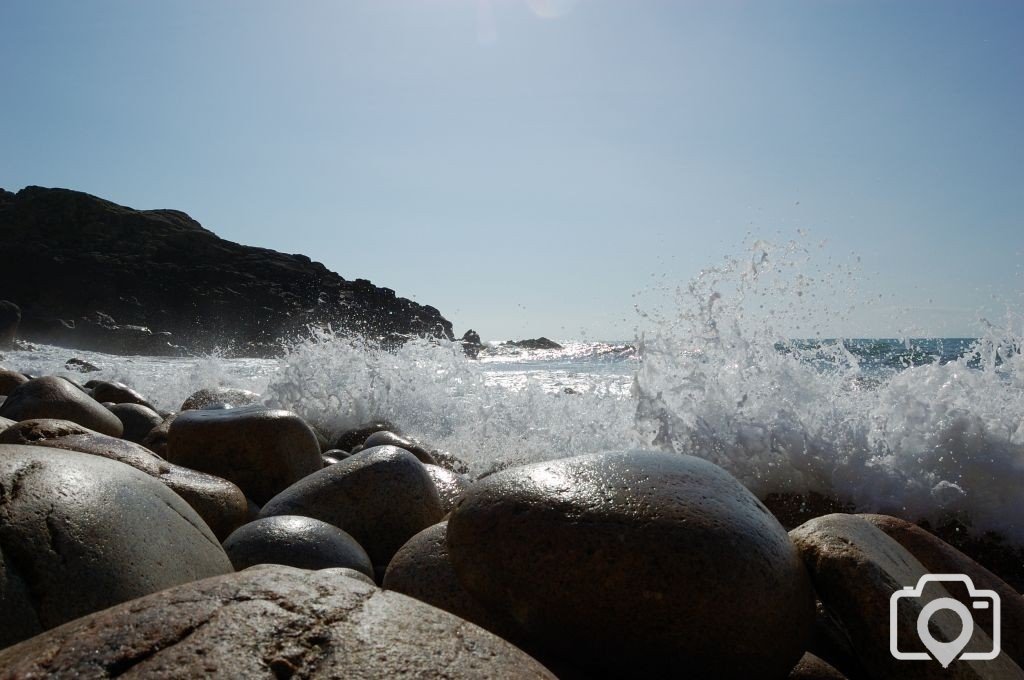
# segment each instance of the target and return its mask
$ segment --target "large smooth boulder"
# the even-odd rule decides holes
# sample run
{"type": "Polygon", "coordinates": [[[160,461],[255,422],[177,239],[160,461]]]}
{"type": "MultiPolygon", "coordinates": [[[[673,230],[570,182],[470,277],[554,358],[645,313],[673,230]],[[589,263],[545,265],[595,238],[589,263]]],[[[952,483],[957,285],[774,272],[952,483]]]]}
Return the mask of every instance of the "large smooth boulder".
{"type": "Polygon", "coordinates": [[[260,505],[302,478],[321,469],[323,465],[318,441],[311,428],[294,413],[257,406],[220,410],[184,410],[170,423],[165,456],[170,462],[227,479],[241,488],[245,495],[260,505]]]}
{"type": "MultiPolygon", "coordinates": [[[[890,606],[894,593],[917,587],[928,571],[910,552],[863,517],[846,514],[832,514],[810,520],[790,533],[808,568],[819,598],[853,651],[857,662],[872,679],[904,678],[908,680],[937,678],[1012,680],[1024,678],[1024,673],[1005,652],[992,660],[955,660],[945,671],[937,660],[910,661],[895,658],[891,650],[890,606]]],[[[918,595],[913,589],[897,599],[895,627],[898,650],[902,653],[929,653],[918,633],[920,621],[925,621],[932,637],[939,642],[955,641],[965,628],[962,618],[944,604],[951,602],[954,584],[927,583],[918,595]]],[[[974,626],[973,635],[962,651],[983,653],[992,650],[992,641],[979,626],[974,626]]],[[[965,608],[966,616],[971,618],[971,610],[965,608]]]]}
{"type": "Polygon", "coordinates": [[[367,437],[363,444],[363,449],[367,449],[380,446],[394,446],[407,450],[419,459],[423,464],[434,464],[435,461],[431,453],[424,447],[418,443],[406,437],[401,436],[389,431],[378,431],[367,437]]]}
{"type": "Polygon", "coordinates": [[[108,677],[129,671],[136,677],[333,678],[376,680],[383,678],[427,678],[511,680],[554,677],[529,656],[495,636],[452,615],[397,593],[380,590],[336,570],[309,571],[270,565],[182,586],[101,612],[0,652],[0,668],[11,677],[108,677]]]}
{"type": "Polygon", "coordinates": [[[28,378],[22,374],[2,367],[0,367],[0,396],[4,396],[8,395],[21,385],[28,382],[28,378]]]}
{"type": "Polygon", "coordinates": [[[0,349],[4,349],[12,347],[15,341],[21,319],[21,309],[15,304],[7,300],[0,300],[0,349]]]}
{"type": "Polygon", "coordinates": [[[11,392],[6,400],[0,407],[0,416],[19,421],[33,419],[58,419],[72,421],[97,432],[119,438],[123,433],[123,427],[119,419],[94,399],[70,382],[61,378],[48,376],[33,379],[21,385],[11,392]]]}
{"type": "MultiPolygon", "coordinates": [[[[894,517],[866,513],[863,518],[884,532],[913,554],[930,573],[945,574],[964,574],[970,577],[976,588],[995,591],[1000,596],[1002,629],[1007,632],[1002,638],[1002,649],[1024,668],[1024,596],[990,571],[947,543],[916,525],[894,517]]],[[[972,600],[959,590],[952,593],[967,607],[972,606],[972,600]]],[[[985,619],[980,622],[987,634],[992,635],[991,621],[985,619]]]]}
{"type": "Polygon", "coordinates": [[[486,606],[508,614],[544,653],[587,669],[624,677],[663,676],[684,672],[695,678],[784,678],[803,654],[814,622],[814,598],[808,576],[784,529],[757,499],[726,471],[705,460],[676,454],[636,451],[626,453],[587,455],[503,470],[472,484],[449,517],[447,546],[461,584],[486,606]]]}
{"type": "Polygon", "coordinates": [[[204,522],[180,497],[147,475],[121,463],[82,453],[64,452],[61,456],[35,446],[0,445],[0,603],[0,647],[12,644],[76,618],[165,588],[232,571],[230,561],[204,522]]]}
{"type": "Polygon", "coordinates": [[[152,409],[142,404],[128,403],[117,403],[107,408],[121,421],[124,431],[122,437],[129,441],[141,444],[153,429],[161,424],[164,419],[152,409]]]}
{"type": "Polygon", "coordinates": [[[441,520],[443,513],[440,500],[433,482],[421,463],[409,452],[395,447],[385,446],[366,450],[320,470],[293,485],[272,499],[262,508],[260,516],[299,515],[316,518],[343,529],[362,545],[371,558],[377,577],[381,578],[391,558],[406,541],[421,530],[441,520]]]}
{"type": "Polygon", "coordinates": [[[462,586],[451,562],[447,544],[447,522],[440,522],[416,534],[394,555],[387,568],[383,581],[383,588],[399,592],[449,612],[486,629],[505,639],[513,640],[520,634],[515,624],[501,613],[486,608],[462,586]]]}
{"type": "Polygon", "coordinates": [[[297,516],[276,516],[256,520],[237,529],[224,541],[223,546],[237,571],[259,564],[277,564],[305,569],[349,568],[359,571],[372,578],[373,570],[370,560],[364,549],[348,534],[337,527],[313,518],[297,516]]]}
{"type": "Polygon", "coordinates": [[[464,476],[437,465],[429,464],[423,464],[437,489],[444,513],[450,512],[470,484],[469,480],[464,476]]]}
{"type": "Polygon", "coordinates": [[[32,445],[54,449],[86,453],[118,461],[158,479],[184,499],[203,519],[216,536],[221,539],[246,522],[249,514],[247,501],[240,489],[225,479],[172,464],[138,444],[100,434],[69,421],[53,420],[31,420],[20,422],[0,432],[0,443],[32,445]]]}

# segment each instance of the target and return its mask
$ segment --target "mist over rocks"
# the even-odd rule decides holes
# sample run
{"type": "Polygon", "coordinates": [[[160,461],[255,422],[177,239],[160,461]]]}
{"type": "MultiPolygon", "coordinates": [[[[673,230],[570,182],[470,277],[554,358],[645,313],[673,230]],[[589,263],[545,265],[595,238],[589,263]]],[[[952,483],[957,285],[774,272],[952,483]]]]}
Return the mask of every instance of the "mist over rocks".
{"type": "Polygon", "coordinates": [[[176,354],[204,352],[217,348],[242,355],[273,355],[280,351],[280,340],[302,332],[310,324],[331,324],[334,329],[397,342],[403,335],[454,339],[451,325],[437,309],[395,296],[394,291],[361,279],[349,281],[307,257],[237,244],[220,238],[178,210],[136,210],[77,191],[30,186],[16,193],[0,190],[0,288],[5,298],[21,307],[20,336],[26,340],[119,354],[176,354]]]}

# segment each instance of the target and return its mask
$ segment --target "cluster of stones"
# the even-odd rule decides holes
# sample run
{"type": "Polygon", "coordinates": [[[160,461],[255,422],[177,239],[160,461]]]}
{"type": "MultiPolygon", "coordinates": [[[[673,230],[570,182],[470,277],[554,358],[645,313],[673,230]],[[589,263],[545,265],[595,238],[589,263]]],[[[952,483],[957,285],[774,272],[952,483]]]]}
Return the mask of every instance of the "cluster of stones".
{"type": "MultiPolygon", "coordinates": [[[[596,454],[508,468],[471,481],[459,459],[402,437],[388,423],[374,423],[328,438],[293,413],[264,407],[255,393],[217,388],[197,392],[175,413],[163,413],[123,383],[29,376],[0,368],[0,678],[56,676],[266,677],[643,678],[670,677],[740,679],[1024,678],[1024,598],[997,576],[917,526],[886,516],[835,513],[817,517],[788,532],[768,508],[724,470],[700,458],[647,451],[596,454]],[[968,573],[977,587],[997,591],[1002,600],[1003,654],[991,661],[957,661],[944,672],[936,661],[900,662],[889,653],[889,596],[928,573],[968,573]]],[[[900,612],[900,632],[911,641],[922,609],[939,597],[967,598],[970,594],[936,588],[900,612]]],[[[956,622],[936,616],[932,626],[939,638],[956,638],[956,622]]],[[[972,645],[990,644],[991,627],[978,631],[972,645]]]]}

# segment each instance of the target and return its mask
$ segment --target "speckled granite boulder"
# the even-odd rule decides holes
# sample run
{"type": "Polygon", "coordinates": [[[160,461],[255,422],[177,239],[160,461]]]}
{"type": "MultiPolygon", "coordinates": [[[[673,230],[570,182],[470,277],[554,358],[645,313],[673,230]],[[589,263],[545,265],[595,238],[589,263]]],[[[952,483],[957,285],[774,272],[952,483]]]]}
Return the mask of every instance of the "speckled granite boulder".
{"type": "Polygon", "coordinates": [[[180,586],[84,618],[0,652],[0,679],[49,676],[107,678],[126,674],[149,678],[231,677],[253,679],[308,678],[344,678],[352,680],[378,680],[384,678],[447,678],[451,680],[525,680],[555,677],[523,652],[487,632],[452,615],[399,594],[378,589],[334,570],[306,571],[287,567],[269,566],[180,586]]]}

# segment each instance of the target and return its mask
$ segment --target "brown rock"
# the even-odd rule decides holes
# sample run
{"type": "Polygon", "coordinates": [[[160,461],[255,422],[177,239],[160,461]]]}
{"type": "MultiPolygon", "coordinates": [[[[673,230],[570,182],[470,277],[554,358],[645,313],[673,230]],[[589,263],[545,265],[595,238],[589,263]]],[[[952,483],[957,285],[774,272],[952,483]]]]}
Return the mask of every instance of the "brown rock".
{"type": "Polygon", "coordinates": [[[22,374],[8,369],[0,368],[0,396],[4,396],[8,395],[21,385],[28,382],[28,378],[22,374]]]}
{"type": "Polygon", "coordinates": [[[158,455],[165,458],[167,450],[167,442],[171,424],[178,414],[174,413],[165,417],[162,422],[151,430],[143,439],[141,444],[158,455]]]}
{"type": "Polygon", "coordinates": [[[372,680],[383,678],[447,678],[451,680],[554,678],[542,666],[514,647],[487,632],[452,615],[399,594],[378,589],[332,570],[306,571],[285,567],[263,567],[173,588],[93,615],[0,652],[0,678],[51,677],[110,677],[129,672],[138,677],[337,678],[372,680]]]}
{"type": "Polygon", "coordinates": [[[101,402],[110,402],[116,404],[136,404],[145,406],[152,409],[151,403],[135,390],[123,383],[92,380],[86,383],[85,387],[91,390],[93,398],[101,402]]]}
{"type": "Polygon", "coordinates": [[[281,515],[301,515],[318,519],[343,529],[365,548],[373,563],[377,576],[381,579],[390,559],[405,542],[421,530],[439,521],[443,515],[436,489],[428,473],[415,457],[405,450],[390,446],[369,449],[323,469],[296,483],[272,499],[262,508],[261,517],[281,515]]]}
{"type": "MultiPolygon", "coordinates": [[[[913,554],[929,572],[937,574],[964,574],[971,578],[976,588],[995,591],[1000,596],[1002,628],[1006,633],[1002,638],[1002,648],[1020,666],[1024,666],[1024,597],[996,575],[948,544],[916,525],[890,516],[865,514],[863,518],[884,532],[913,554]]],[[[973,601],[963,591],[957,590],[950,593],[970,608],[973,601]]],[[[979,622],[990,636],[993,631],[989,619],[984,619],[979,622]]]]}
{"type": "Polygon", "coordinates": [[[52,377],[41,377],[29,381],[15,389],[0,408],[0,416],[19,421],[33,419],[58,419],[72,421],[98,432],[119,438],[124,431],[120,421],[98,402],[68,381],[60,378],[52,377]]]}
{"type": "Polygon", "coordinates": [[[305,476],[322,469],[323,465],[317,438],[307,424],[291,412],[255,406],[221,410],[197,410],[183,411],[170,424],[165,458],[171,462],[227,479],[240,487],[244,493],[258,504],[262,504],[305,476]]]}
{"type": "Polygon", "coordinates": [[[59,456],[35,446],[0,445],[0,603],[0,648],[86,614],[172,586],[232,571],[229,560],[202,520],[184,501],[155,480],[128,466],[98,457],[74,452],[64,452],[59,456]]]}
{"type": "Polygon", "coordinates": [[[803,653],[814,621],[814,598],[808,576],[784,529],[754,496],[724,470],[706,461],[683,455],[641,451],[576,457],[503,470],[472,484],[450,515],[447,548],[462,585],[488,607],[510,615],[535,644],[575,665],[608,674],[635,677],[669,675],[683,670],[694,677],[719,678],[785,677],[803,653]]]}
{"type": "Polygon", "coordinates": [[[124,430],[122,437],[127,440],[136,443],[141,443],[153,429],[161,424],[164,419],[152,409],[144,405],[132,403],[116,403],[108,408],[121,422],[124,430]]]}
{"type": "MultiPolygon", "coordinates": [[[[862,517],[845,514],[833,514],[814,519],[792,531],[791,535],[810,573],[819,597],[832,618],[842,627],[859,662],[872,678],[930,679],[938,677],[1010,680],[1024,678],[1024,672],[1005,653],[990,661],[955,661],[944,672],[938,661],[909,661],[896,659],[890,651],[890,599],[895,592],[916,587],[928,571],[910,552],[862,517]]],[[[950,597],[950,590],[932,582],[917,596],[899,597],[896,622],[899,652],[927,653],[917,633],[918,621],[925,607],[937,600],[950,597]]],[[[928,620],[932,635],[941,640],[954,640],[964,628],[959,616],[947,609],[939,609],[928,620]]],[[[964,652],[982,652],[992,650],[992,642],[982,630],[976,628],[964,652]]]]}
{"type": "Polygon", "coordinates": [[[486,608],[462,586],[451,563],[447,545],[447,522],[440,522],[416,534],[395,554],[388,566],[383,581],[383,588],[399,592],[446,611],[488,630],[504,639],[514,641],[520,634],[514,622],[497,612],[486,608]]]}
{"type": "Polygon", "coordinates": [[[247,501],[239,488],[226,480],[169,463],[140,445],[94,432],[69,421],[51,420],[31,420],[20,422],[0,433],[0,443],[32,445],[67,451],[77,451],[121,462],[158,479],[184,499],[203,519],[219,540],[223,539],[248,519],[247,501]]]}

